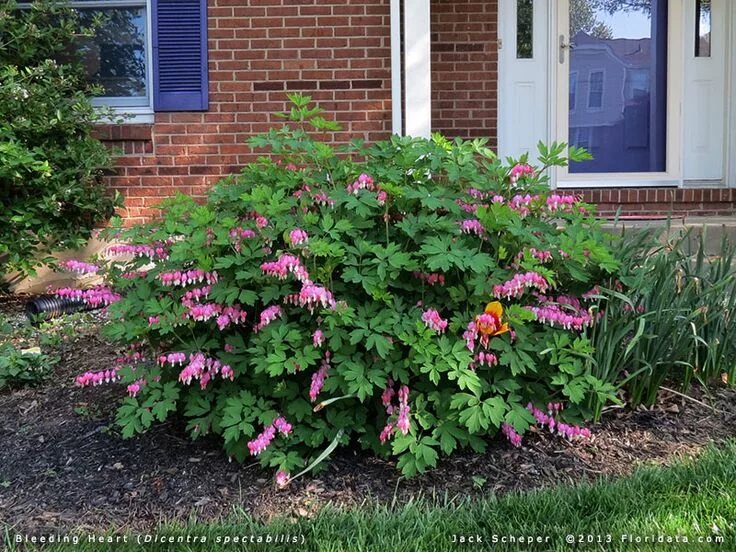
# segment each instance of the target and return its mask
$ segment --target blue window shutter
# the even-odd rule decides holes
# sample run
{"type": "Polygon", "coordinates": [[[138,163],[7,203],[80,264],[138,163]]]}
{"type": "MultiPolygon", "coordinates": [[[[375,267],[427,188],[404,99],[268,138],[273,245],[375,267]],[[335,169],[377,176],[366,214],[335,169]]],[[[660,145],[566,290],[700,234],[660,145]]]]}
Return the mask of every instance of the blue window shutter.
{"type": "Polygon", "coordinates": [[[152,0],[152,15],[153,31],[152,36],[154,87],[154,111],[202,111],[208,109],[207,27],[207,0],[152,0]]]}

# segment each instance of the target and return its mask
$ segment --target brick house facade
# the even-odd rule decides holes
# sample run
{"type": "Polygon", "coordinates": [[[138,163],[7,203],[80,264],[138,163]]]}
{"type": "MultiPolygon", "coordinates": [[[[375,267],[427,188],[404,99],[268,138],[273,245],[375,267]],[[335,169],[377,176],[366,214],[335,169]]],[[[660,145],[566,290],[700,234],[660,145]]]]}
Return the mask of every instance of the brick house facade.
{"type": "MultiPolygon", "coordinates": [[[[101,126],[98,135],[116,149],[116,171],[107,178],[111,189],[120,191],[126,200],[123,215],[130,224],[156,215],[155,204],[178,191],[200,197],[220,177],[234,172],[255,157],[245,140],[277,123],[271,114],[285,108],[287,91],[307,93],[344,127],[329,137],[337,144],[357,136],[373,141],[388,137],[392,131],[391,0],[208,0],[207,7],[208,110],[155,112],[151,122],[101,126]]],[[[488,137],[494,147],[497,139],[499,74],[499,0],[431,0],[431,128],[452,137],[488,137]]],[[[736,189],[724,187],[651,187],[647,188],[574,189],[588,200],[600,204],[601,213],[612,216],[620,206],[626,215],[709,215],[734,214],[736,189]]]]}
{"type": "Polygon", "coordinates": [[[102,137],[123,152],[117,159],[117,173],[109,178],[110,187],[125,196],[125,217],[131,222],[141,221],[155,214],[154,204],[177,191],[199,196],[224,175],[236,172],[255,156],[245,142],[251,135],[268,130],[276,121],[272,113],[285,109],[287,92],[304,92],[343,125],[344,131],[331,136],[335,142],[344,142],[355,136],[376,141],[390,135],[390,61],[388,0],[363,0],[346,2],[209,0],[208,7],[209,109],[203,112],[176,112],[156,113],[152,124],[125,124],[100,128],[102,137]]]}

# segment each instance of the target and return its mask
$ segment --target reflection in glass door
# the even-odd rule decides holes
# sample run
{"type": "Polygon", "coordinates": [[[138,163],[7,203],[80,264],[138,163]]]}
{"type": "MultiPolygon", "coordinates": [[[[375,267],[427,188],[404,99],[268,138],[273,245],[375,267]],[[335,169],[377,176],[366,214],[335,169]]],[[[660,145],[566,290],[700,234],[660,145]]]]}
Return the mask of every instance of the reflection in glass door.
{"type": "Polygon", "coordinates": [[[570,173],[629,173],[662,172],[666,171],[667,59],[667,0],[570,0],[569,91],[568,121],[569,143],[589,150],[595,159],[570,165],[570,173]]]}

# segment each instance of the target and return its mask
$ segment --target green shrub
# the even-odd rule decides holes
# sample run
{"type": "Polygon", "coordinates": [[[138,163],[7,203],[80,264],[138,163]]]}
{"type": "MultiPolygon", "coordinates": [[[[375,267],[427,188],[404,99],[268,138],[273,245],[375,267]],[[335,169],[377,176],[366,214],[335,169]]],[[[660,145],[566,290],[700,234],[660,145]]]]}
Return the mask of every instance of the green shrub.
{"type": "MultiPolygon", "coordinates": [[[[530,425],[554,423],[568,437],[586,435],[586,430],[561,422],[588,419],[590,396],[612,399],[613,388],[592,376],[591,345],[581,332],[594,320],[581,296],[618,267],[590,207],[569,196],[549,194],[543,177],[523,160],[504,163],[486,148],[484,140],[450,142],[437,135],[431,140],[394,137],[366,149],[359,141],[338,152],[311,137],[307,129],[333,130],[307,98],[295,97],[289,125],[252,139],[251,145],[273,153],[216,186],[204,206],[183,195],[167,204],[159,221],[115,234],[129,245],[113,246],[109,253],[133,253],[137,257],[113,261],[107,268],[111,289],[59,290],[59,294],[110,306],[106,336],[132,348],[124,367],[78,377],[80,386],[120,378],[130,391],[117,416],[127,437],[180,410],[193,437],[209,433],[221,435],[228,455],[241,461],[258,452],[263,463],[289,473],[321,459],[337,445],[356,442],[382,456],[395,455],[404,474],[411,475],[436,464],[439,455],[469,446],[479,451],[500,429],[516,445],[530,425]]],[[[565,145],[539,146],[544,166],[565,164],[565,145]]],[[[74,262],[69,268],[85,271],[98,268],[74,262]]],[[[571,148],[570,155],[583,158],[585,153],[571,148]]]]}
{"type": "Polygon", "coordinates": [[[92,29],[82,29],[76,13],[54,2],[35,2],[32,8],[19,10],[13,1],[0,4],[0,277],[11,272],[31,273],[38,264],[50,260],[45,256],[54,251],[81,246],[88,238],[93,228],[112,214],[114,203],[106,194],[100,180],[102,170],[111,165],[107,149],[90,133],[101,114],[91,105],[89,97],[97,91],[87,86],[83,69],[69,53],[75,35],[92,33],[92,29]]]}
{"type": "Polygon", "coordinates": [[[91,315],[87,313],[72,314],[67,316],[46,321],[19,323],[15,316],[7,316],[0,313],[0,392],[7,389],[39,384],[47,380],[53,373],[53,369],[60,360],[66,348],[70,347],[82,332],[92,330],[91,315]]]}
{"type": "Polygon", "coordinates": [[[49,376],[52,368],[58,359],[41,353],[40,349],[21,350],[8,343],[0,344],[0,391],[14,387],[38,384],[49,376]]]}

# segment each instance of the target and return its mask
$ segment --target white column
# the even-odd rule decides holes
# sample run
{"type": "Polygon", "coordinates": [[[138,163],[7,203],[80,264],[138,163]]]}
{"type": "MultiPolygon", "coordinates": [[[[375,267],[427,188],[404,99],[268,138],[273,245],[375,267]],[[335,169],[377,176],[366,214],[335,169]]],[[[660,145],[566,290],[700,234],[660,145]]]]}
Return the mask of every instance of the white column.
{"type": "Polygon", "coordinates": [[[390,34],[391,56],[391,88],[392,110],[392,133],[398,135],[402,135],[402,70],[401,47],[401,29],[400,10],[401,0],[390,0],[390,34]]]}
{"type": "Polygon", "coordinates": [[[430,49],[430,0],[404,0],[404,33],[405,63],[404,67],[405,83],[405,129],[407,135],[418,137],[430,137],[431,131],[431,72],[430,49]]]}

